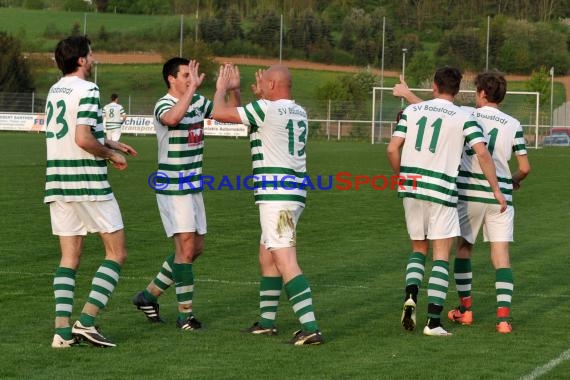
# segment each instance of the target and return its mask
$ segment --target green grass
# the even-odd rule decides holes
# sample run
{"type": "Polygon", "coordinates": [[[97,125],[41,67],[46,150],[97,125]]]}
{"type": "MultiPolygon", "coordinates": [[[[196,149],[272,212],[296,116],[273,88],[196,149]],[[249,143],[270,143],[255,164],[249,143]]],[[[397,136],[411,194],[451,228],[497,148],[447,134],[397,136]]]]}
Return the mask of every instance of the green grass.
{"type": "MultiPolygon", "coordinates": [[[[456,335],[442,340],[404,331],[400,325],[404,270],[409,249],[401,203],[391,191],[375,191],[367,187],[357,191],[311,191],[298,230],[299,261],[311,284],[318,321],[328,343],[319,347],[292,347],[283,343],[298,326],[286,298],[282,297],[278,320],[280,334],[276,337],[246,336],[238,331],[256,320],[258,303],[257,251],[259,238],[258,215],[250,191],[209,190],[204,193],[209,226],[205,252],[195,265],[195,312],[206,328],[198,332],[182,333],[175,328],[176,306],[172,288],[160,300],[165,326],[149,325],[142,314],[131,305],[131,297],[155,275],[165,256],[172,252],[172,242],[165,237],[152,191],[148,188],[147,178],[156,168],[156,138],[124,136],[141,154],[129,161],[129,168],[122,173],[110,168],[110,179],[123,213],[129,256],[118,286],[107,308],[97,320],[106,334],[118,343],[118,348],[105,350],[86,347],[60,351],[50,349],[53,327],[52,275],[60,258],[57,238],[51,235],[48,206],[42,204],[44,177],[45,145],[42,134],[1,133],[0,145],[4,157],[0,165],[1,207],[0,303],[3,315],[0,327],[2,362],[0,378],[52,379],[56,377],[102,379],[135,378],[248,379],[266,378],[381,379],[518,379],[570,349],[566,331],[570,295],[567,284],[568,242],[567,214],[570,207],[570,181],[564,168],[570,157],[570,149],[556,148],[529,151],[533,171],[515,197],[516,209],[515,242],[511,249],[515,278],[513,305],[514,333],[504,337],[494,332],[495,293],[487,243],[477,243],[473,259],[475,325],[468,327],[445,324],[456,335]]],[[[333,175],[342,170],[357,175],[390,174],[383,145],[343,142],[312,141],[308,147],[310,176],[333,175]]],[[[208,138],[205,154],[205,173],[217,177],[250,174],[248,143],[244,140],[208,138]]],[[[78,314],[88,294],[90,279],[104,255],[100,240],[91,234],[86,240],[81,267],[78,273],[74,319],[78,314]]],[[[565,379],[570,368],[567,359],[542,378],[565,379]]],[[[425,320],[426,294],[422,290],[418,307],[420,324],[425,320]]],[[[445,310],[456,305],[455,287],[451,285],[445,310]]]]}
{"type": "MultiPolygon", "coordinates": [[[[109,13],[75,12],[44,10],[31,10],[19,8],[0,8],[0,16],[2,23],[0,30],[4,30],[23,39],[25,50],[51,52],[59,39],[44,36],[46,29],[53,29],[65,36],[71,34],[74,24],[78,24],[82,34],[85,26],[85,14],[87,23],[86,32],[92,38],[95,48],[102,51],[107,50],[115,50],[115,47],[107,45],[104,41],[97,40],[102,25],[111,37],[109,43],[113,43],[113,34],[118,33],[127,36],[135,36],[144,37],[149,33],[162,34],[168,37],[168,43],[174,43],[178,41],[178,33],[180,29],[180,16],[152,15],[133,15],[109,13]]],[[[194,18],[186,17],[184,23],[187,28],[192,28],[194,18]]],[[[135,50],[142,45],[133,44],[130,49],[125,45],[125,50],[135,50]]]]}

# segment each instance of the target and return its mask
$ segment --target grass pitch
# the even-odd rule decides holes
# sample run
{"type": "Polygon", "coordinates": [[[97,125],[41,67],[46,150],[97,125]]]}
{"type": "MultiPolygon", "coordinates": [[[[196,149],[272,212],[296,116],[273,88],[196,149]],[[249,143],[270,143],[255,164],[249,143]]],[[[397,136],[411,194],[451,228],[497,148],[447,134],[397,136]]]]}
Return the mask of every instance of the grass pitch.
{"type": "MultiPolygon", "coordinates": [[[[258,308],[258,284],[257,251],[259,235],[258,217],[251,191],[209,190],[205,192],[208,227],[205,254],[195,263],[195,312],[206,328],[196,332],[182,332],[175,329],[176,305],[172,288],[159,300],[166,325],[152,326],[131,303],[131,297],[145,286],[174,247],[163,232],[154,197],[146,179],[156,169],[156,142],[154,137],[123,137],[140,152],[123,173],[109,168],[111,183],[121,206],[125,223],[129,256],[118,286],[108,306],[97,320],[103,332],[118,344],[116,349],[75,348],[67,350],[51,350],[54,314],[52,276],[60,257],[57,238],[51,235],[48,206],[42,204],[45,163],[45,144],[43,134],[1,133],[0,138],[1,163],[0,280],[0,302],[2,313],[0,349],[2,356],[0,378],[56,379],[65,378],[116,379],[120,378],[271,379],[311,378],[336,379],[516,379],[524,376],[563,379],[570,370],[567,324],[570,313],[568,278],[568,212],[570,204],[570,180],[567,175],[570,149],[556,148],[529,151],[533,171],[515,197],[516,216],[515,237],[511,250],[515,279],[512,316],[514,332],[506,337],[494,332],[495,306],[494,277],[486,243],[477,244],[473,261],[474,283],[474,325],[467,327],[444,323],[455,336],[444,338],[422,337],[421,330],[409,333],[400,326],[404,273],[409,247],[401,203],[392,191],[376,191],[366,185],[357,191],[311,191],[298,230],[299,260],[311,284],[318,321],[327,343],[318,347],[293,347],[283,343],[298,326],[286,298],[282,297],[278,318],[278,337],[249,336],[239,332],[256,320],[258,308]]],[[[390,175],[383,145],[315,140],[308,143],[310,177],[334,175],[340,171],[360,175],[390,175]]],[[[250,174],[248,143],[244,140],[208,138],[203,170],[216,178],[250,174]]],[[[74,317],[78,316],[89,290],[89,281],[104,255],[99,238],[91,235],[86,239],[81,268],[78,273],[74,317]]],[[[424,287],[420,294],[418,321],[423,326],[427,298],[424,287]]],[[[445,311],[456,305],[455,287],[451,284],[445,311]]]]}

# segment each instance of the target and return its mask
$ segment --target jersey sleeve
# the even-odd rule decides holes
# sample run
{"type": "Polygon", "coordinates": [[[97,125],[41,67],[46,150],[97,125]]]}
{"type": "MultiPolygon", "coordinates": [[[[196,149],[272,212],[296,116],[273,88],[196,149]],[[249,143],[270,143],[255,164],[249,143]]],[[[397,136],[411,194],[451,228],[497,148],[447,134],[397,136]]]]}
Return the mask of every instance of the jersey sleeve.
{"type": "Polygon", "coordinates": [[[407,130],[407,108],[402,114],[400,119],[393,133],[393,137],[400,137],[405,139],[406,138],[407,130]]]}
{"type": "Polygon", "coordinates": [[[248,104],[243,107],[238,107],[237,110],[243,125],[249,126],[251,131],[256,131],[263,122],[264,122],[268,106],[267,102],[261,99],[254,102],[248,104]]]}
{"type": "Polygon", "coordinates": [[[474,118],[471,114],[470,116],[463,125],[463,136],[464,134],[466,144],[471,148],[474,145],[478,143],[487,143],[483,133],[483,129],[474,118]]]}
{"type": "Polygon", "coordinates": [[[156,120],[162,124],[161,119],[162,116],[171,109],[174,105],[174,104],[173,100],[165,98],[161,98],[157,103],[154,110],[154,116],[156,120]]]}
{"type": "Polygon", "coordinates": [[[517,126],[512,148],[513,152],[517,155],[527,155],[526,144],[525,145],[524,133],[522,129],[522,127],[519,122],[517,126]]]}
{"type": "Polygon", "coordinates": [[[77,125],[87,125],[91,127],[96,127],[98,123],[99,112],[100,102],[99,95],[99,91],[98,87],[94,86],[89,88],[82,95],[80,99],[78,108],[77,113],[77,125]]]}

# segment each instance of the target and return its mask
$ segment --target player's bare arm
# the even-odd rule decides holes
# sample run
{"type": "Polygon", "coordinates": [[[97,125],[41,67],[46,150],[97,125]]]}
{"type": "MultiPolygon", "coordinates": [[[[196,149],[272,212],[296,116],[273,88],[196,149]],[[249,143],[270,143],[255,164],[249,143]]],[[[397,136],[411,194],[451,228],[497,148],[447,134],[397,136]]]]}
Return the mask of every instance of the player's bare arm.
{"type": "Polygon", "coordinates": [[[401,97],[405,99],[409,104],[414,104],[424,101],[415,95],[409,88],[402,75],[400,75],[400,82],[395,85],[393,89],[393,95],[397,97],[401,97]]]}
{"type": "Polygon", "coordinates": [[[127,167],[127,163],[125,157],[117,151],[102,144],[95,138],[91,132],[91,127],[86,125],[77,125],[76,129],[75,140],[76,144],[82,149],[95,156],[107,159],[113,164],[113,166],[119,170],[123,170],[127,167]]]}
{"type": "Polygon", "coordinates": [[[112,149],[114,149],[122,152],[126,154],[127,155],[133,156],[137,156],[138,154],[136,150],[129,145],[117,141],[109,140],[105,139],[105,145],[112,149]]]}
{"type": "Polygon", "coordinates": [[[199,64],[196,60],[191,60],[188,66],[181,65],[176,78],[170,76],[170,88],[169,92],[175,97],[178,98],[178,102],[161,116],[161,123],[169,127],[176,127],[184,117],[192,101],[193,96],[202,83],[205,77],[205,73],[198,74],[199,68],[199,64]]]}
{"type": "Polygon", "coordinates": [[[392,137],[392,138],[387,148],[387,155],[389,163],[393,170],[395,174],[399,174],[400,172],[401,150],[404,143],[405,139],[398,137],[392,137]]]}
{"type": "Polygon", "coordinates": [[[512,175],[513,187],[514,190],[518,190],[521,186],[521,181],[527,177],[531,169],[528,157],[525,153],[525,155],[516,155],[517,159],[518,167],[517,171],[512,175]]]}
{"type": "Polygon", "coordinates": [[[228,87],[227,92],[229,103],[229,105],[236,107],[241,105],[240,84],[240,75],[239,68],[230,63],[225,65],[229,71],[229,83],[228,87]]]}
{"type": "Polygon", "coordinates": [[[256,84],[252,84],[251,87],[252,92],[253,92],[257,99],[262,99],[263,95],[261,87],[261,81],[263,74],[266,70],[259,69],[255,74],[256,84]]]}
{"type": "Polygon", "coordinates": [[[500,189],[498,181],[496,174],[496,169],[491,155],[483,142],[475,144],[471,147],[475,152],[481,168],[492,190],[493,194],[495,198],[499,203],[501,207],[501,212],[505,211],[507,207],[507,203],[505,198],[500,189]]]}
{"type": "Polygon", "coordinates": [[[213,102],[214,104],[212,113],[213,119],[223,122],[231,122],[238,123],[242,121],[237,111],[236,107],[229,104],[226,98],[226,94],[231,85],[232,79],[235,74],[233,68],[224,65],[220,67],[218,77],[216,83],[216,90],[213,102]]]}

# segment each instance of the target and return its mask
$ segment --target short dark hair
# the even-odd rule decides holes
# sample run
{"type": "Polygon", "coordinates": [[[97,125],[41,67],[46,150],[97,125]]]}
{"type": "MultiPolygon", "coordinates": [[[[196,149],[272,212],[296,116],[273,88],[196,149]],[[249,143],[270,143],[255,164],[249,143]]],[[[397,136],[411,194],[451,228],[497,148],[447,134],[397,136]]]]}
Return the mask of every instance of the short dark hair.
{"type": "Polygon", "coordinates": [[[489,102],[500,104],[503,101],[506,94],[507,88],[507,82],[505,78],[504,74],[498,71],[493,70],[483,72],[477,75],[474,82],[477,90],[477,92],[485,91],[486,97],[489,102]]]}
{"type": "Polygon", "coordinates": [[[119,94],[113,93],[112,93],[110,97],[111,101],[113,101],[117,100],[119,96],[117,95],[119,94]]]}
{"type": "Polygon", "coordinates": [[[91,41],[85,36],[70,36],[60,41],[57,45],[54,52],[57,65],[61,72],[65,75],[75,72],[79,66],[78,59],[83,57],[85,58],[89,54],[91,41]]]}
{"type": "Polygon", "coordinates": [[[459,92],[462,75],[458,68],[450,67],[450,66],[446,66],[436,70],[434,77],[434,82],[438,88],[438,91],[443,94],[446,94],[454,96],[459,92]]]}
{"type": "Polygon", "coordinates": [[[167,87],[170,88],[170,85],[168,81],[168,76],[177,77],[179,70],[179,65],[187,65],[191,62],[188,59],[180,57],[175,57],[168,60],[163,66],[162,75],[163,73],[163,78],[167,87]]]}

